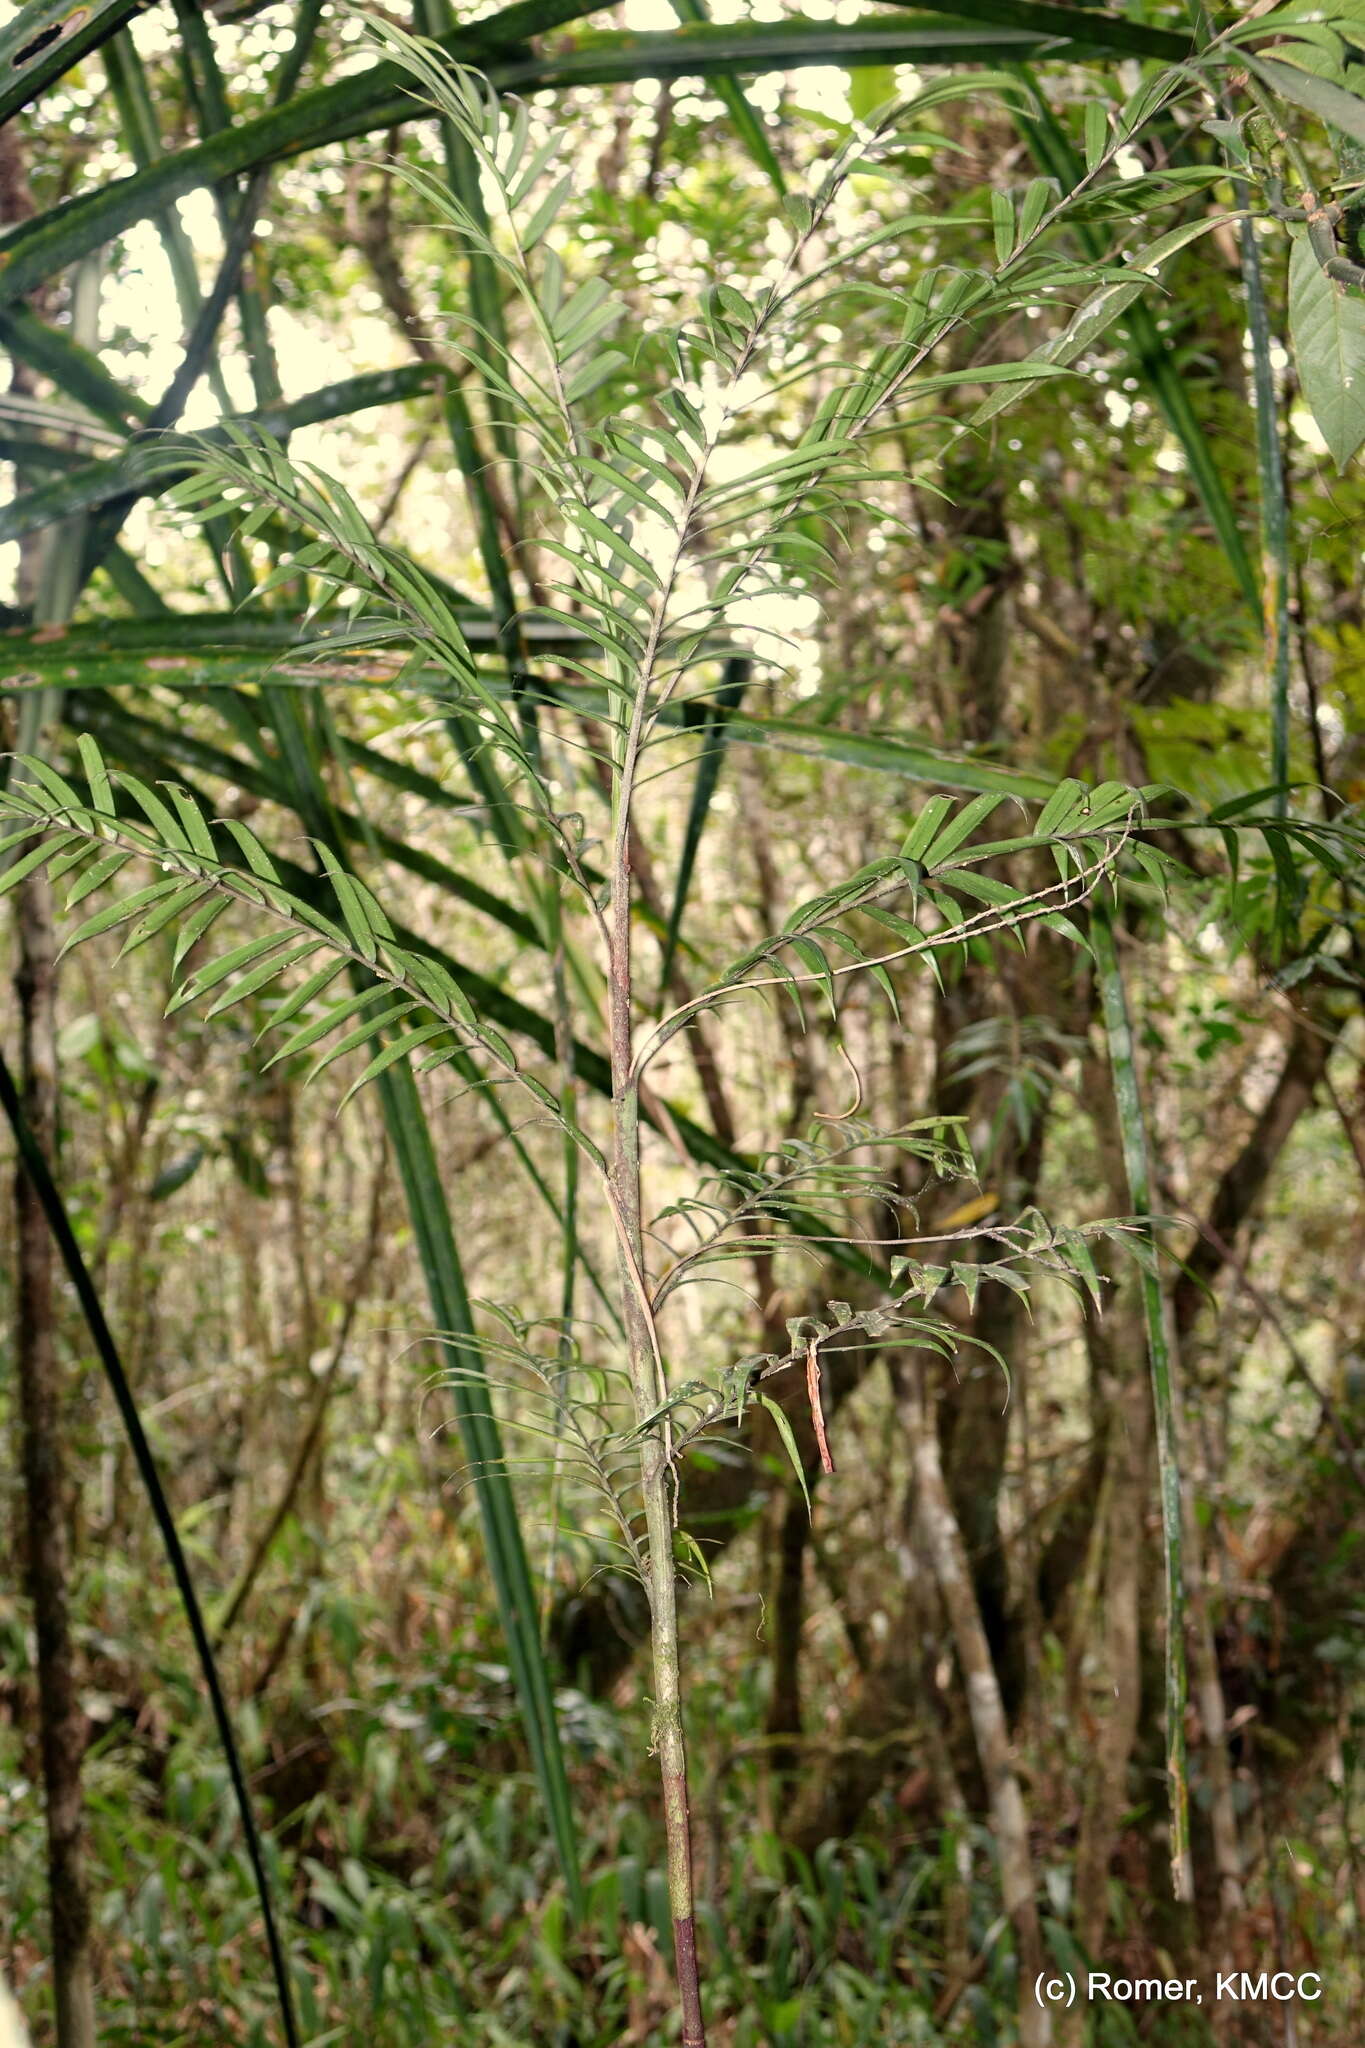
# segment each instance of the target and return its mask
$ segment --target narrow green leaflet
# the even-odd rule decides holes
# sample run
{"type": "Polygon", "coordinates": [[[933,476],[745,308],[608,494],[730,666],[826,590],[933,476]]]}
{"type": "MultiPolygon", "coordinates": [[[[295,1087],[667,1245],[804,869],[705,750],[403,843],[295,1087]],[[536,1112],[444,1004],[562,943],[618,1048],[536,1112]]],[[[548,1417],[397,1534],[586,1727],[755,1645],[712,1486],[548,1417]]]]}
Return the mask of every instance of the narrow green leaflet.
{"type": "Polygon", "coordinates": [[[1041,376],[1073,363],[1139,300],[1157,276],[1163,262],[1214,228],[1227,216],[1215,215],[1179,225],[1137,253],[1132,260],[1133,278],[1110,281],[1089,295],[1060,334],[1052,336],[1035,354],[1012,366],[1015,376],[1015,387],[994,392],[975,409],[970,424],[977,428],[1020,401],[1032,387],[1031,370],[1041,376]]]}
{"type": "Polygon", "coordinates": [[[786,1414],[773,1398],[757,1391],[752,1398],[770,1414],[799,1484],[809,1512],[813,1509],[800,1453],[791,1424],[786,1414]]]}
{"type": "Polygon", "coordinates": [[[1176,1899],[1185,1898],[1189,1850],[1189,1814],[1185,1722],[1188,1687],[1185,1651],[1186,1600],[1182,1552],[1182,1484],[1177,1417],[1162,1292],[1151,1226],[1149,1147],[1129,1011],[1109,911],[1098,906],[1091,928],[1131,1210],[1147,1225],[1134,1241],[1135,1250],[1145,1246],[1147,1255],[1139,1259],[1142,1300],[1147,1333],[1157,1444],[1162,1516],[1166,1605],[1165,1688],[1167,1766],[1172,1886],[1176,1899]]]}

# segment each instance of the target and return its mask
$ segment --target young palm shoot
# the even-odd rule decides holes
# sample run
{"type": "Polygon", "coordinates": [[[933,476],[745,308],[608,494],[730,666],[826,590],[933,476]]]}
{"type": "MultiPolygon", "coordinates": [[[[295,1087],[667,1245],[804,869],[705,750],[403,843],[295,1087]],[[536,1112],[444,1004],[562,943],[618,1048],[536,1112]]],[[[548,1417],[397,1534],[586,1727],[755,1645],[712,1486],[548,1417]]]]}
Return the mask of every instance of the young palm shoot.
{"type": "MultiPolygon", "coordinates": [[[[933,266],[898,292],[900,338],[849,364],[830,354],[831,305],[851,327],[860,291],[883,304],[883,245],[907,241],[914,220],[896,219],[836,256],[839,199],[937,102],[1019,87],[989,74],[940,83],[858,131],[806,193],[786,195],[787,246],[749,287],[713,285],[693,319],[625,341],[627,310],[600,278],[574,283],[548,238],[573,186],[559,131],[390,25],[374,34],[459,140],[481,184],[477,210],[419,163],[396,166],[433,222],[453,231],[507,296],[508,320],[453,336],[497,410],[497,443],[516,445],[540,559],[555,565],[526,622],[560,637],[553,683],[476,659],[442,583],[373,532],[343,486],[248,427],[152,449],[185,517],[297,532],[302,542],[259,588],[311,587],[321,652],[399,644],[408,657],[393,686],[473,737],[515,810],[517,860],[543,862],[605,980],[611,1096],[598,1117],[532,1071],[449,965],[400,927],[373,889],[320,837],[318,887],[305,895],[241,820],[212,821],[185,790],[112,773],[88,736],[80,744],[84,788],[37,760],[3,798],[10,880],[43,865],[83,910],[67,945],[121,928],[126,948],[176,930],[177,1005],[202,1001],[213,1016],[270,991],[276,1060],[315,1051],[315,1074],[356,1052],[366,1061],[351,1085],[443,1067],[519,1098],[574,1151],[580,1216],[593,1187],[616,1248],[618,1356],[605,1329],[557,1330],[549,1358],[538,1356],[534,1323],[500,1310],[468,1368],[485,1406],[490,1362],[546,1390],[555,1477],[568,1464],[599,1491],[648,1594],[653,1650],[653,1745],[659,1759],[683,2044],[703,2048],[706,2035],[694,1913],[675,1524],[680,1452],[700,1435],[732,1426],[750,1398],[773,1404],[762,1383],[777,1373],[804,1373],[826,1469],[835,1465],[819,1411],[821,1346],[852,1341],[952,1352],[953,1325],[934,1305],[943,1287],[995,1281],[1020,1289],[1043,1272],[1093,1284],[1085,1233],[1053,1231],[1035,1215],[995,1230],[995,1259],[974,1266],[920,1262],[908,1222],[870,1249],[853,1243],[855,1214],[897,1212],[893,1178],[867,1162],[910,1149],[934,1171],[962,1170],[961,1144],[949,1128],[880,1131],[853,1114],[764,1162],[736,1160],[686,1205],[698,1246],[657,1274],[641,1132],[667,1121],[649,1083],[659,1053],[697,1018],[753,996],[837,1003],[851,977],[866,977],[894,1004],[893,969],[950,956],[1040,921],[1083,945],[1072,915],[1132,846],[1143,794],[1116,783],[1072,792],[1012,837],[984,837],[1002,799],[930,797],[900,846],[812,898],[687,1002],[641,1030],[631,861],[681,703],[714,692],[736,657],[781,671],[788,650],[760,625],[763,601],[816,591],[829,570],[828,525],[875,486],[882,437],[931,458],[951,428],[928,402],[944,390],[1069,374],[1038,359],[936,372],[929,361],[946,338],[982,332],[1073,278],[1075,267],[1052,253],[1052,232],[1108,164],[1109,150],[1065,198],[1040,185],[997,235],[994,271],[933,266]],[[676,1294],[727,1259],[781,1249],[805,1237],[880,1288],[877,1307],[857,1313],[840,1301],[791,1325],[791,1349],[680,1382],[670,1369],[668,1312],[676,1294]],[[546,702],[561,744],[580,729],[607,735],[609,815],[598,847],[545,768],[536,715],[546,702]],[[1046,846],[1056,852],[1058,880],[1026,890],[999,879],[1003,862],[1046,846]],[[203,942],[233,904],[254,934],[206,961],[203,942]],[[628,1397],[569,1398],[580,1365],[628,1397]],[[86,902],[132,864],[145,879],[92,912],[86,902]]],[[[567,1032],[577,981],[566,975],[553,1000],[567,1032]]]]}

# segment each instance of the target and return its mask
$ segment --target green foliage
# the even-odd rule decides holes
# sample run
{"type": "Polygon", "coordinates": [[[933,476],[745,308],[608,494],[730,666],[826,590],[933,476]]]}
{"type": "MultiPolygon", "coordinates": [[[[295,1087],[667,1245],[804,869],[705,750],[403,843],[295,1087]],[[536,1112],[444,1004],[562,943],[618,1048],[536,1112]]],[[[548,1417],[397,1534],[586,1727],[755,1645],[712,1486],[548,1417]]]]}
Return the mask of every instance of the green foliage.
{"type": "MultiPolygon", "coordinates": [[[[1099,444],[1084,376],[1101,358],[1155,394],[1209,517],[1182,478],[1148,476],[1139,546],[1110,568],[1112,610],[1146,630],[1170,561],[1188,548],[1254,602],[1239,472],[1210,452],[1199,352],[1206,346],[1185,253],[1226,222],[1224,168],[1180,124],[1231,85],[1248,37],[1280,35],[1285,14],[1242,25],[1194,54],[1182,33],[1091,12],[978,0],[953,13],[990,27],[751,23],[522,49],[578,8],[515,6],[442,49],[378,28],[385,61],[296,97],[313,18],[282,63],[279,102],[161,155],[125,75],[125,138],[138,168],[6,239],[6,339],[122,438],[149,411],[18,297],[84,249],[213,181],[413,115],[415,85],[452,148],[444,175],[407,143],[392,167],[437,254],[451,358],[336,384],[289,407],[270,389],[206,436],[139,439],[110,459],[49,464],[0,517],[0,534],[31,535],[81,512],[120,518],[137,495],[162,500],[256,608],[166,626],[156,591],[117,553],[104,554],[111,586],[146,618],[88,622],[56,640],[17,633],[8,682],[20,692],[79,671],[80,781],[26,758],[5,804],[4,888],[44,868],[67,913],[69,944],[169,960],[169,1009],[261,1045],[269,1069],[381,1096],[484,1518],[523,1728],[570,1896],[579,1854],[550,1681],[509,1474],[541,1472],[561,1541],[587,1501],[591,1542],[647,1577],[642,1491],[651,1466],[682,1484],[682,1453],[729,1456],[752,1403],[807,1486],[790,1419],[790,1375],[865,1347],[953,1358],[984,1291],[1027,1298],[1041,1281],[1099,1305],[1104,1254],[1135,1239],[1119,1224],[1067,1229],[1028,1210],[925,1246],[910,1186],[972,1180],[974,1162],[952,1117],[882,1129],[860,1112],[818,1119],[757,1158],[652,1092],[655,1063],[699,1025],[757,997],[793,1038],[830,1018],[831,1043],[863,996],[904,1001],[904,969],[921,961],[950,988],[1046,934],[1097,955],[1116,1044],[1110,901],[1139,925],[1165,900],[1172,833],[1223,834],[1227,879],[1204,873],[1200,909],[1273,966],[1283,989],[1350,975],[1353,827],[1311,825],[1289,808],[1287,735],[1266,791],[1260,709],[1135,713],[1119,741],[1117,777],[1059,750],[1051,771],[841,719],[834,687],[798,717],[765,701],[785,669],[784,606],[846,594],[846,525],[862,504],[928,498],[966,437],[1002,421],[1057,445],[1099,444]],[[712,973],[693,884],[722,746],[869,771],[871,853],[712,973]],[[461,64],[485,59],[494,86],[679,75],[719,80],[718,95],[770,189],[757,247],[753,171],[705,168],[686,188],[611,204],[575,189],[579,137],[544,122],[461,64]],[[401,395],[442,417],[476,524],[489,605],[475,605],[375,527],[326,464],[298,459],[288,437],[401,395]],[[414,1076],[438,1074],[492,1104],[554,1227],[561,1313],[469,1301],[428,1118],[414,1076]],[[669,893],[635,920],[696,992],[667,994],[615,1073],[600,1050],[614,918],[630,943],[616,854],[700,741],[683,857],[669,893]],[[858,1305],[824,1295],[787,1320],[788,1348],[691,1367],[660,1314],[691,1285],[753,1258],[815,1252],[858,1277],[858,1305]],[[612,1287],[589,1262],[592,1198],[618,1226],[600,1097],[638,1111],[710,1177],[644,1218],[656,1270],[612,1287]],[[1123,103],[1048,106],[1017,71],[954,77],[886,107],[892,64],[1095,49],[1168,63],[1123,103]],[[851,123],[806,185],[733,79],[773,63],[854,65],[851,123]],[[934,212],[904,192],[956,101],[998,110],[1031,141],[1038,172],[934,212]],[[709,276],[649,282],[649,311],[607,274],[602,241],[643,242],[661,221],[704,238],[709,276]],[[363,787],[459,816],[475,852],[440,856],[381,826],[363,787]],[[487,973],[467,969],[453,935],[407,915],[409,882],[485,920],[503,951],[487,973]],[[1209,753],[1208,815],[1153,788],[1175,741],[1209,753]],[[634,1288],[655,1344],[656,1385],[643,1399],[616,1362],[634,1288]],[[242,790],[270,808],[255,829],[176,775],[242,790]],[[489,479],[513,493],[540,575],[530,581],[489,479]],[[341,687],[381,734],[342,738],[330,709],[341,687]],[[589,822],[592,772],[611,789],[605,842],[589,822]],[[1195,308],[1193,334],[1175,337],[1163,293],[1195,308]],[[581,1268],[606,1312],[591,1323],[573,1291],[581,1268]],[[1040,807],[998,838],[1004,798],[1040,807]],[[1128,758],[1129,729],[1150,740],[1145,769],[1128,758]]],[[[319,1986],[307,2024],[323,2039],[363,2011],[374,2039],[600,2039],[636,2025],[648,1964],[616,1932],[621,1918],[670,1939],[669,1902],[639,1841],[617,1858],[596,1844],[587,1952],[567,1930],[525,1817],[494,1797],[401,1882],[340,1812],[338,1854],[294,1873],[311,1912],[329,1923],[295,1944],[319,1986]],[[499,1964],[495,2003],[474,1979],[441,1903],[458,1892],[466,1929],[499,1964]]],[[[716,1977],[740,2043],[908,2038],[933,2026],[920,1985],[888,1989],[922,1890],[936,1883],[917,1860],[893,1901],[889,1873],[833,1853],[787,1866],[773,1841],[738,1859],[716,1977]],[[771,1940],[761,1972],[739,1959],[760,1923],[771,1940]]],[[[1306,235],[1293,244],[1291,290],[1304,388],[1343,463],[1356,368],[1339,344],[1305,338],[1304,306],[1350,324],[1358,289],[1306,235]]],[[[1046,1029],[1002,1049],[985,1027],[958,1040],[958,1080],[1010,1073],[992,1131],[1028,1138],[1062,1061],[1046,1029]]],[[[148,1983],[168,1915],[194,1917],[182,1870],[148,1845],[146,1878],[120,1935],[148,1983]]],[[[238,1999],[212,1961],[241,1926],[231,1871],[174,1961],[175,1991],[238,1999]]],[[[988,1883],[973,1900],[982,2037],[1009,2003],[988,1883]]],[[[1361,102],[1259,61],[1253,78],[1350,135],[1361,102]]],[[[1007,552],[977,535],[941,573],[943,606],[971,603],[1007,552]]],[[[1113,551],[1107,485],[1059,537],[1040,522],[1039,557],[1077,543],[1113,551]]],[[[1284,166],[1235,120],[1212,140],[1269,195],[1284,166]]],[[[1143,1135],[1131,1057],[1117,1058],[1131,1168],[1143,1135]]],[[[189,1185],[203,1148],[181,1153],[151,1186],[158,1201],[189,1185]]],[[[685,1531],[666,1541],[669,1569],[707,1574],[685,1531]]],[[[1160,1402],[1169,1557],[1175,1432],[1160,1402]]],[[[704,158],[708,119],[692,108],[680,157],[704,158]]],[[[205,107],[213,95],[212,45],[190,51],[205,107]]],[[[1160,1291],[1145,1273],[1155,1370],[1160,1291]]]]}
{"type": "Polygon", "coordinates": [[[1289,299],[1291,331],[1303,393],[1338,469],[1343,471],[1365,438],[1365,295],[1358,289],[1330,278],[1324,271],[1305,233],[1293,241],[1290,262],[1289,299]]]}

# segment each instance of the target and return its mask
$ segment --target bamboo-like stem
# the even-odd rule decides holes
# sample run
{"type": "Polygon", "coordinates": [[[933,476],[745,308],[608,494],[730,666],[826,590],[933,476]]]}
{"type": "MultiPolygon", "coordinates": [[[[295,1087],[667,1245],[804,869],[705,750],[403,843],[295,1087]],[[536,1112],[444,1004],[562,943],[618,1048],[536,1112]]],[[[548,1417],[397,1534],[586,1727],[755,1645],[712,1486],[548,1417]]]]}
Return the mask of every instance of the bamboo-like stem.
{"type": "Polygon", "coordinates": [[[1239,232],[1252,362],[1262,546],[1262,616],[1267,669],[1271,688],[1271,779],[1274,786],[1273,806],[1278,816],[1286,814],[1289,777],[1290,597],[1290,533],[1283,458],[1280,444],[1270,322],[1255,227],[1242,186],[1234,191],[1241,214],[1239,232]]]}
{"type": "MultiPolygon", "coordinates": [[[[67,1393],[58,1342],[59,1298],[55,1254],[39,1194],[20,1156],[14,1169],[15,1311],[13,1355],[18,1401],[27,1578],[33,1613],[57,2048],[95,2048],[97,2035],[92,1909],[85,1865],[87,1841],[83,1772],[87,1737],[74,1618],[71,1487],[66,1441],[67,1393]]],[[[55,1155],[60,1121],[57,1022],[58,957],[50,877],[41,869],[23,878],[15,893],[15,964],[13,981],[18,1027],[22,1115],[40,1148],[55,1155]]],[[[30,536],[21,552],[20,587],[32,578],[35,621],[41,626],[67,624],[77,596],[72,569],[85,526],[79,518],[37,545],[30,536]]],[[[45,689],[21,702],[18,723],[20,749],[42,754],[63,708],[61,690],[45,689]]],[[[87,345],[97,340],[101,266],[96,257],[79,265],[74,282],[72,324],[87,345]]],[[[15,161],[23,204],[29,200],[21,155],[15,161]]]]}
{"type": "MultiPolygon", "coordinates": [[[[64,1400],[56,1335],[57,1294],[53,1247],[35,1190],[21,1162],[14,1177],[17,1252],[14,1353],[19,1400],[28,1577],[37,1643],[38,1715],[46,1832],[57,2048],[94,2048],[96,2033],[89,1893],[84,1867],[85,1829],[82,1772],[85,1735],[72,1611],[69,1480],[63,1437],[64,1400]]],[[[56,1024],[55,1018],[56,952],[48,877],[41,871],[21,882],[17,894],[15,989],[25,1114],[45,1150],[53,1150],[57,1126],[56,1024]]]]}
{"type": "Polygon", "coordinates": [[[898,1368],[897,1383],[901,1406],[911,1430],[916,1522],[948,1619],[965,1688],[970,1722],[985,1781],[1000,1868],[1002,1897],[1015,1939],[1019,1982],[1018,2033],[1020,2048],[1049,2048],[1053,2036],[1050,2009],[1039,2001],[1034,1987],[1044,1962],[1027,1812],[998,1680],[973,1586],[966,1547],[943,1477],[936,1422],[920,1362],[898,1368]]]}
{"type": "MultiPolygon", "coordinates": [[[[653,1742],[661,1773],[670,1910],[673,1924],[683,2048],[706,2048],[697,1953],[688,1787],[667,1446],[663,1433],[649,1430],[642,1441],[641,1482],[648,1540],[647,1587],[650,1602],[654,1690],[653,1742]]],[[[620,1265],[630,1373],[637,1417],[648,1415],[666,1399],[644,1281],[639,1122],[639,1082],[633,1071],[629,842],[624,823],[618,833],[613,872],[613,918],[609,1005],[614,1130],[610,1192],[620,1240],[620,1265]]],[[[624,770],[618,788],[618,805],[627,820],[632,783],[624,770]]]]}
{"type": "MultiPolygon", "coordinates": [[[[1177,1428],[1164,1300],[1156,1263],[1156,1250],[1149,1229],[1140,1277],[1151,1372],[1161,1498],[1167,1629],[1165,1661],[1166,1750],[1171,1833],[1169,1854],[1174,1898],[1186,1903],[1193,1897],[1185,1727],[1188,1684],[1185,1653],[1185,1596],[1182,1557],[1182,1510],[1177,1428]]],[[[1108,906],[1097,900],[1090,923],[1132,1214],[1141,1220],[1151,1217],[1148,1151],[1130,1019],[1108,906]]]]}
{"type": "MultiPolygon", "coordinates": [[[[651,706],[651,687],[670,597],[679,572],[695,506],[704,482],[709,445],[697,461],[679,514],[669,568],[661,583],[648,639],[635,678],[633,707],[616,774],[611,867],[608,1009],[613,1124],[609,1194],[617,1230],[630,1379],[638,1423],[662,1405],[668,1396],[645,1272],[641,1183],[640,1118],[642,1080],[634,1049],[631,855],[634,793],[651,706]]],[[[643,1435],[640,1474],[647,1535],[647,1588],[650,1602],[654,1697],[653,1744],[661,1772],[669,1897],[684,2048],[706,2048],[699,1975],[672,1523],[669,1498],[670,1442],[667,1425],[643,1435]]]]}

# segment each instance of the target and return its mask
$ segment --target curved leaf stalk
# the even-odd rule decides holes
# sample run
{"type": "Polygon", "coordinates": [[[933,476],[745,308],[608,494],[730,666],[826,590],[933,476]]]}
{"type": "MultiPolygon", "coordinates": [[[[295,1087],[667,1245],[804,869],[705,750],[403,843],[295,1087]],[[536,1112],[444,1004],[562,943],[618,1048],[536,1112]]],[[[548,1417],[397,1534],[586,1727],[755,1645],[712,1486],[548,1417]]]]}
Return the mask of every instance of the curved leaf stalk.
{"type": "Polygon", "coordinates": [[[124,1427],[151,1511],[162,1540],[193,1640],[228,1771],[261,1912],[287,2048],[301,2048],[288,1969],[273,1906],[262,1845],[222,1683],[188,1563],[131,1387],[93,1282],[47,1162],[30,1129],[9,1068],[0,1053],[0,1103],[12,1129],[21,1161],[33,1186],[65,1266],[124,1427]]]}
{"type": "MultiPolygon", "coordinates": [[[[145,170],[165,154],[142,61],[128,30],[111,37],[101,53],[108,87],[118,113],[123,142],[139,171],[145,170]]],[[[183,328],[192,329],[203,304],[194,251],[178,211],[172,206],[154,216],[154,222],[171,272],[183,328]]],[[[207,362],[207,373],[215,399],[224,415],[234,409],[216,354],[207,362]]]]}
{"type": "MultiPolygon", "coordinates": [[[[560,1113],[563,1124],[564,1195],[558,1200],[524,1145],[497,1089],[489,1086],[468,1054],[462,1052],[452,1064],[483,1098],[523,1168],[559,1226],[564,1249],[564,1268],[561,1295],[561,1363],[570,1347],[576,1275],[580,1266],[593,1288],[605,1314],[620,1335],[624,1335],[617,1308],[580,1241],[577,1224],[579,1166],[577,1065],[573,1023],[565,976],[563,902],[558,886],[550,887],[545,898],[552,921],[548,945],[554,996],[554,1059],[561,1076],[560,1113]]],[[[382,865],[384,854],[352,776],[348,745],[337,730],[324,697],[320,699],[327,742],[346,780],[354,808],[350,820],[332,814],[347,837],[361,836],[375,864],[382,865]]],[[[539,937],[538,928],[527,919],[525,929],[533,944],[539,937]]],[[[553,1509],[550,1517],[552,1538],[557,1525],[553,1509]]]]}
{"type": "MultiPolygon", "coordinates": [[[[236,265],[235,292],[244,354],[258,408],[279,402],[283,394],[267,316],[266,297],[261,285],[255,236],[256,222],[268,188],[269,174],[258,169],[244,176],[239,190],[229,181],[214,192],[221,233],[227,245],[244,232],[247,258],[236,265]]],[[[207,11],[192,0],[174,0],[179,33],[178,50],[189,98],[197,105],[200,136],[207,139],[231,126],[231,113],[207,11]]],[[[271,94],[272,105],[280,105],[280,85],[288,86],[293,73],[291,54],[300,50],[300,66],[316,26],[305,8],[299,19],[291,52],[285,59],[271,94]]]]}
{"type": "MultiPolygon", "coordinates": [[[[408,1057],[397,1058],[376,1032],[373,1051],[389,1062],[378,1076],[384,1120],[395,1155],[438,1330],[444,1337],[462,1440],[471,1463],[508,1656],[533,1766],[546,1807],[570,1903],[576,1915],[583,1910],[584,1901],[571,1794],[560,1744],[550,1674],[536,1625],[537,1602],[489,1387],[481,1368],[477,1331],[430,1130],[408,1057]]],[[[295,693],[271,690],[269,711],[292,783],[291,802],[303,820],[345,870],[345,842],[335,828],[324,788],[304,732],[295,693]]],[[[372,978],[358,961],[351,974],[357,988],[372,978]]]]}
{"type": "Polygon", "coordinates": [[[1185,1647],[1185,1593],[1182,1563],[1182,1511],[1179,1442],[1163,1296],[1151,1219],[1149,1153],[1129,1011],[1108,904],[1096,900],[1091,916],[1091,937],[1106,1033],[1131,1209],[1135,1218],[1148,1220],[1140,1276],[1151,1373],[1161,1497],[1166,1607],[1165,1695],[1168,1795],[1170,1807],[1170,1861],[1173,1895],[1179,1903],[1193,1898],[1185,1724],[1188,1684],[1185,1647]]]}
{"type": "Polygon", "coordinates": [[[1274,371],[1271,356],[1272,334],[1255,222],[1248,210],[1244,188],[1236,188],[1243,275],[1252,357],[1262,544],[1261,612],[1271,699],[1271,777],[1275,815],[1286,815],[1289,777],[1290,593],[1291,572],[1289,520],[1274,371]]]}

